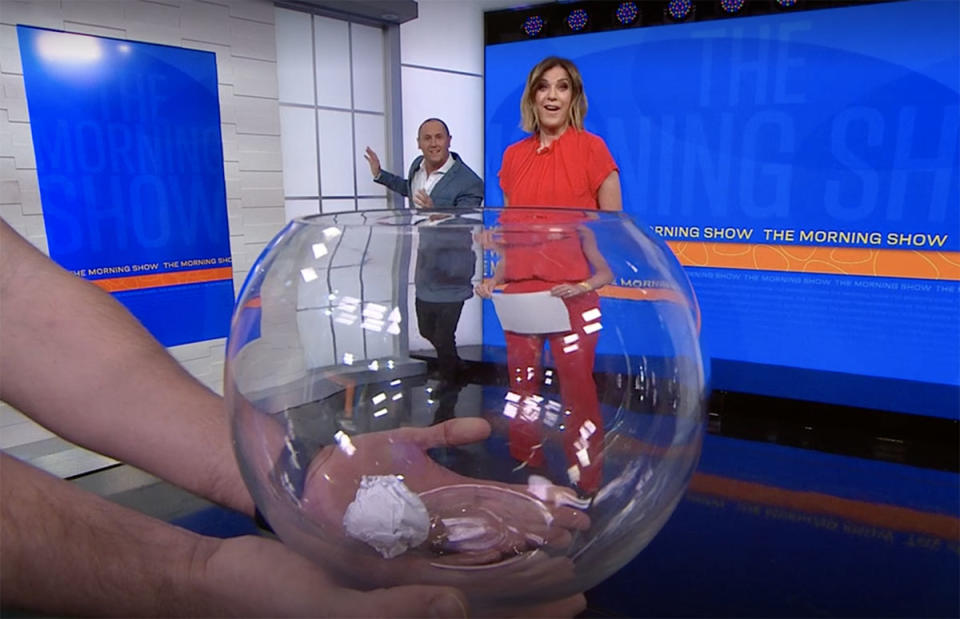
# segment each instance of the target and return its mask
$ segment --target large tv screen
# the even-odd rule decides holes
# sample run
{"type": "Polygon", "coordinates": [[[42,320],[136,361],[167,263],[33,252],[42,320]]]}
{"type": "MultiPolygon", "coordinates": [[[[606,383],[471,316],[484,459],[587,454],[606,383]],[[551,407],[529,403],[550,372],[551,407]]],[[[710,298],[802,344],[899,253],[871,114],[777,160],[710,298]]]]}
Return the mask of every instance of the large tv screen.
{"type": "MultiPolygon", "coordinates": [[[[625,209],[662,236],[681,261],[696,291],[702,313],[702,347],[710,362],[712,388],[908,413],[960,418],[960,198],[958,194],[958,143],[960,139],[960,2],[912,0],[637,28],[490,45],[485,50],[485,155],[486,205],[503,204],[497,176],[505,146],[521,138],[519,103],[528,70],[544,57],[555,54],[575,60],[583,75],[589,102],[586,129],[604,137],[619,166],[625,209]]],[[[484,341],[496,345],[498,330],[491,312],[485,312],[484,341]]]]}
{"type": "Polygon", "coordinates": [[[115,295],[166,347],[219,338],[227,335],[234,297],[215,54],[206,51],[22,26],[17,31],[49,254],[58,264],[115,295]]]}

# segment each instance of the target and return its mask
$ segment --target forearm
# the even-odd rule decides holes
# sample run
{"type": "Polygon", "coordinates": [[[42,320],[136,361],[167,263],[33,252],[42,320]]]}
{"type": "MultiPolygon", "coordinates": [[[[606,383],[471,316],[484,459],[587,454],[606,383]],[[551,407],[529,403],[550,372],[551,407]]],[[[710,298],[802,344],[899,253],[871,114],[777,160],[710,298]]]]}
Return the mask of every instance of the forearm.
{"type": "Polygon", "coordinates": [[[596,290],[608,284],[612,281],[612,275],[608,270],[605,272],[601,272],[595,273],[588,278],[582,281],[582,283],[587,291],[591,291],[596,290]]]}
{"type": "Polygon", "coordinates": [[[218,540],[205,538],[118,506],[5,455],[0,456],[0,508],[3,517],[0,529],[0,589],[4,608],[20,608],[51,615],[90,616],[197,616],[213,614],[209,605],[214,596],[206,588],[206,563],[216,550],[218,540]]]}
{"type": "Polygon", "coordinates": [[[620,211],[623,209],[619,173],[615,169],[603,182],[598,191],[598,205],[601,210],[610,211],[620,211]]]}
{"type": "Polygon", "coordinates": [[[584,253],[593,272],[592,275],[583,282],[584,286],[589,288],[589,290],[595,290],[612,282],[614,278],[612,271],[599,249],[597,245],[595,236],[589,228],[585,227],[581,227],[579,231],[581,238],[581,242],[584,253]]]}
{"type": "Polygon", "coordinates": [[[492,276],[489,280],[491,286],[498,286],[504,283],[506,278],[506,271],[505,256],[501,255],[499,260],[496,265],[492,276]]]}
{"type": "Polygon", "coordinates": [[[406,179],[391,173],[385,170],[381,169],[379,174],[374,178],[374,182],[381,184],[394,191],[406,197],[409,197],[409,186],[406,179]]]}
{"type": "Polygon", "coordinates": [[[222,399],[192,378],[142,326],[107,293],[56,266],[0,221],[0,340],[4,344],[0,350],[0,397],[66,439],[131,464],[196,493],[239,510],[252,512],[252,502],[243,484],[232,451],[229,425],[222,399]]]}

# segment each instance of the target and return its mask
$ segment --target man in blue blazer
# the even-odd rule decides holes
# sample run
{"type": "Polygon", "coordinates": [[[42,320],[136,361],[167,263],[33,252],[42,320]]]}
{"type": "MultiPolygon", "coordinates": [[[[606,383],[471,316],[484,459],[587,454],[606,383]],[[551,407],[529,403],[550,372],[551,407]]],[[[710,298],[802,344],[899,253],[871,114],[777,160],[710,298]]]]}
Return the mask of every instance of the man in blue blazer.
{"type": "Polygon", "coordinates": [[[375,181],[411,199],[413,207],[426,208],[475,207],[481,204],[483,197],[483,182],[478,175],[464,163],[458,154],[450,151],[451,137],[446,124],[438,118],[431,118],[424,121],[419,128],[417,142],[422,154],[413,161],[406,179],[381,169],[378,155],[368,147],[365,154],[375,181]]]}
{"type": "MultiPolygon", "coordinates": [[[[457,382],[462,366],[456,347],[455,333],[465,300],[472,296],[476,261],[469,229],[462,226],[444,228],[443,221],[421,228],[415,277],[416,307],[419,331],[436,349],[442,379],[446,382],[457,382]]],[[[474,208],[480,206],[483,198],[483,180],[467,166],[457,154],[450,151],[451,136],[446,124],[438,118],[429,118],[419,126],[417,142],[422,154],[413,161],[406,179],[382,169],[377,154],[368,147],[365,154],[375,181],[411,199],[411,208],[432,209],[474,208]]]]}

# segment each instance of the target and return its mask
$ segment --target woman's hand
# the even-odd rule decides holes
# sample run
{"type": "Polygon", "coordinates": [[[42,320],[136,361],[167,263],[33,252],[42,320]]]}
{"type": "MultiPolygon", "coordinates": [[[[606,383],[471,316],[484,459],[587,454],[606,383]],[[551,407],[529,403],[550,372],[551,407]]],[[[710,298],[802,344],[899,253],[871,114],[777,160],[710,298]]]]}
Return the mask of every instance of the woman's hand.
{"type": "Polygon", "coordinates": [[[593,290],[592,286],[588,282],[585,281],[577,283],[566,283],[557,285],[550,289],[550,292],[552,296],[563,298],[570,298],[584,294],[593,290]]]}
{"type": "Polygon", "coordinates": [[[475,291],[477,295],[483,298],[491,299],[497,284],[493,279],[485,279],[480,284],[475,285],[475,291]]]}

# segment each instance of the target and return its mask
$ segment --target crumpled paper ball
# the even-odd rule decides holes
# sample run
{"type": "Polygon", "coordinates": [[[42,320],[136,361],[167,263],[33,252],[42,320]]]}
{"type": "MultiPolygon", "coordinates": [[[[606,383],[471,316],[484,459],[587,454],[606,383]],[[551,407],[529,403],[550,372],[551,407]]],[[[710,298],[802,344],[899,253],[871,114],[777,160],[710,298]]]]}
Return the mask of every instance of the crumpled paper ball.
{"type": "Polygon", "coordinates": [[[423,501],[406,486],[400,477],[393,475],[363,476],[355,497],[345,512],[343,523],[348,535],[369,544],[385,558],[393,558],[426,541],[430,530],[429,516],[423,501]]]}

